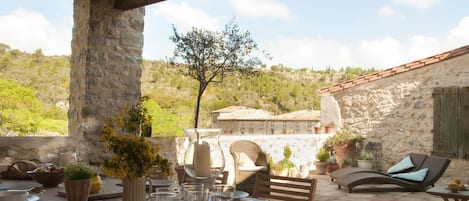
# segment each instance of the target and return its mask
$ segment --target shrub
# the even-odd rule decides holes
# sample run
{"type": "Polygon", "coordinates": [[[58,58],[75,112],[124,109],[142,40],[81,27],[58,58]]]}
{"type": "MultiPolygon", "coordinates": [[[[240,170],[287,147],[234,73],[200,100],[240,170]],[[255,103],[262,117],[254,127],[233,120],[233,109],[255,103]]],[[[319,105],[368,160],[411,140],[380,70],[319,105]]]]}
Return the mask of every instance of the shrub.
{"type": "Polygon", "coordinates": [[[328,138],[325,142],[323,146],[324,149],[331,152],[334,150],[334,147],[343,145],[348,144],[363,144],[365,139],[363,136],[354,134],[349,130],[343,129],[338,131],[334,134],[334,135],[328,138]]]}
{"type": "Polygon", "coordinates": [[[0,109],[1,127],[11,130],[17,131],[23,134],[30,132],[34,132],[37,130],[41,115],[43,111],[43,107],[35,95],[34,90],[20,85],[14,82],[0,79],[0,109]]]}
{"type": "Polygon", "coordinates": [[[320,162],[326,162],[330,157],[329,153],[323,148],[322,147],[316,155],[316,159],[320,162]]]}

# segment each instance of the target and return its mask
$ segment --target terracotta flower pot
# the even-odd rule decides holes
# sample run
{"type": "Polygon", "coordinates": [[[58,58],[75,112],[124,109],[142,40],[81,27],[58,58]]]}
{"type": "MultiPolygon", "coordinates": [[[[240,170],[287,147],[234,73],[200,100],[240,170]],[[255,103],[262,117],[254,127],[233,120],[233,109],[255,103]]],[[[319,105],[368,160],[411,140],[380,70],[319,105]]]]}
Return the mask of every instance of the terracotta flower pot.
{"type": "Polygon", "coordinates": [[[315,134],[321,134],[322,132],[322,127],[314,127],[315,134]]]}
{"type": "Polygon", "coordinates": [[[326,171],[326,173],[330,173],[335,171],[339,169],[340,169],[340,167],[338,163],[328,163],[326,171]]]}
{"type": "Polygon", "coordinates": [[[343,145],[335,146],[335,149],[337,160],[340,166],[340,168],[344,168],[342,166],[344,159],[352,159],[352,165],[355,160],[356,162],[357,156],[357,149],[355,144],[345,144],[343,145]]]}
{"type": "Polygon", "coordinates": [[[91,185],[91,180],[89,179],[75,180],[71,180],[65,179],[64,183],[66,192],[67,200],[70,201],[87,201],[88,199],[90,189],[91,185]]]}
{"type": "Polygon", "coordinates": [[[316,169],[316,173],[319,175],[325,175],[326,173],[326,171],[328,163],[326,162],[315,162],[316,169]]]}
{"type": "Polygon", "coordinates": [[[334,132],[335,127],[331,126],[326,126],[324,127],[325,129],[325,133],[330,133],[334,132]]]}

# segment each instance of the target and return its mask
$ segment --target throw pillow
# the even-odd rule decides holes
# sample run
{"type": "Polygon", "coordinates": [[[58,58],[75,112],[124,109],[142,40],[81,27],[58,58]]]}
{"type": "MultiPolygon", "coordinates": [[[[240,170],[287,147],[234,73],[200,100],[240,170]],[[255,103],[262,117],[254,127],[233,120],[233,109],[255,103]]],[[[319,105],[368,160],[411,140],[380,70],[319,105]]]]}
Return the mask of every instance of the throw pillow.
{"type": "Polygon", "coordinates": [[[390,174],[398,173],[408,169],[414,167],[414,165],[410,157],[411,156],[407,156],[398,163],[388,169],[387,173],[390,174]]]}
{"type": "Polygon", "coordinates": [[[244,152],[238,152],[239,164],[240,167],[253,167],[257,166],[255,164],[249,156],[244,152]]]}
{"type": "Polygon", "coordinates": [[[409,180],[411,181],[422,182],[425,178],[428,172],[428,168],[424,168],[422,169],[414,172],[404,173],[400,173],[392,175],[391,177],[403,179],[409,180]]]}

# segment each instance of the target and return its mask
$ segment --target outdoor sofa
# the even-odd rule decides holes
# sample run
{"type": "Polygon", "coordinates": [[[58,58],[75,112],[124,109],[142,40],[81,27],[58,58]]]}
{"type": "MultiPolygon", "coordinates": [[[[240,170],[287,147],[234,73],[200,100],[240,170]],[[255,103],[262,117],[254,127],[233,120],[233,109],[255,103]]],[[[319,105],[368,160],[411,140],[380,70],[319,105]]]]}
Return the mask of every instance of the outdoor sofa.
{"type": "Polygon", "coordinates": [[[436,156],[427,156],[418,170],[411,172],[405,172],[399,175],[405,176],[398,179],[397,174],[387,174],[379,172],[367,171],[358,172],[346,174],[342,176],[335,179],[335,183],[337,184],[339,188],[344,187],[348,189],[349,193],[351,193],[353,188],[360,185],[369,184],[394,184],[404,188],[404,189],[412,191],[425,191],[427,187],[434,185],[437,180],[441,177],[449,165],[450,163],[450,159],[436,156]],[[426,174],[421,177],[419,181],[416,181],[412,178],[407,177],[410,175],[414,176],[413,173],[421,173],[426,171],[426,174]]]}
{"type": "MultiPolygon", "coordinates": [[[[336,179],[348,174],[360,172],[371,172],[379,174],[389,175],[391,175],[384,172],[376,170],[362,168],[354,167],[350,167],[346,168],[342,168],[330,173],[329,175],[332,181],[336,180],[336,179]]],[[[415,166],[411,168],[401,171],[404,172],[413,172],[419,170],[427,156],[426,154],[415,153],[411,153],[408,155],[415,166]]]]}

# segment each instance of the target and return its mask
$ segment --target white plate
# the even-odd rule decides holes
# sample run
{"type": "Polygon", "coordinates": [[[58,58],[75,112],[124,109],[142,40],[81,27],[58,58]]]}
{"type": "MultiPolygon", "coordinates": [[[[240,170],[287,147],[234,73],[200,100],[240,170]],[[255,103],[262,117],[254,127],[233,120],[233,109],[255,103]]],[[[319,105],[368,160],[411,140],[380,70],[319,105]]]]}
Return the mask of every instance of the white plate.
{"type": "Polygon", "coordinates": [[[244,198],[249,196],[249,193],[242,191],[235,191],[233,194],[233,199],[239,199],[244,198]]]}
{"type": "Polygon", "coordinates": [[[261,200],[254,198],[241,198],[240,201],[261,201],[261,200]]]}
{"type": "Polygon", "coordinates": [[[40,199],[38,196],[34,195],[30,195],[27,200],[28,201],[39,201],[40,199]]]}

